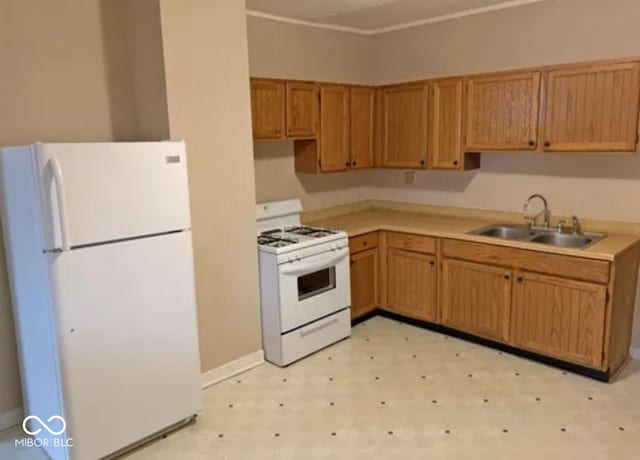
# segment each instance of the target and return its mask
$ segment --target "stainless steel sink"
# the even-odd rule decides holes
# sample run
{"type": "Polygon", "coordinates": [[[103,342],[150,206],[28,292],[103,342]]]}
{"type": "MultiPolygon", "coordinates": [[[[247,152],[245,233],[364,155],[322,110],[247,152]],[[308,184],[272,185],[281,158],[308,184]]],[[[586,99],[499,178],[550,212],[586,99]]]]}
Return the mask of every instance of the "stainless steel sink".
{"type": "Polygon", "coordinates": [[[525,227],[502,225],[497,225],[482,229],[476,234],[480,235],[504,239],[517,240],[526,239],[535,235],[532,231],[525,227]]]}
{"type": "Polygon", "coordinates": [[[510,224],[496,224],[481,228],[468,233],[472,234],[496,238],[543,244],[552,246],[583,249],[605,238],[606,234],[592,233],[569,234],[557,231],[553,229],[542,227],[529,227],[510,224]]]}
{"type": "Polygon", "coordinates": [[[529,241],[561,247],[583,248],[592,243],[593,239],[582,235],[565,234],[559,233],[548,233],[535,236],[529,241]]]}

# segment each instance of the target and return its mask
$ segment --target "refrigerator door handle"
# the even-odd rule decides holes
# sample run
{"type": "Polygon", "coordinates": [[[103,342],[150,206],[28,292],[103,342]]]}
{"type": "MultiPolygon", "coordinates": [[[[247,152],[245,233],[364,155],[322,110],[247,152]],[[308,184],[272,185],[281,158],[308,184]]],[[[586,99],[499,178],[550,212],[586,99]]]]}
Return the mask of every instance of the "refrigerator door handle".
{"type": "Polygon", "coordinates": [[[61,238],[61,251],[67,251],[70,249],[67,214],[66,205],[66,199],[64,187],[64,182],[61,168],[59,162],[56,158],[50,158],[49,163],[52,172],[56,190],[56,195],[58,207],[58,214],[57,218],[60,226],[61,238]]]}

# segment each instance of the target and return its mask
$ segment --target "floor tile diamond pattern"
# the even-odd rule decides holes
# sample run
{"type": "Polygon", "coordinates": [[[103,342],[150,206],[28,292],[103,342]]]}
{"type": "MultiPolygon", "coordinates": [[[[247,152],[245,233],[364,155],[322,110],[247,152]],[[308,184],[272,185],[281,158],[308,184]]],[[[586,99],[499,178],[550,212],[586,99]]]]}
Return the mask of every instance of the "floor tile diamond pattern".
{"type": "MultiPolygon", "coordinates": [[[[127,460],[222,460],[437,459],[512,460],[561,459],[600,460],[605,459],[640,460],[640,362],[631,362],[614,384],[606,384],[478,345],[381,317],[376,317],[354,327],[352,337],[284,369],[265,364],[204,391],[204,410],[196,423],[129,454],[127,460]]],[[[0,435],[0,458],[13,459],[4,454],[5,443],[0,435]]]]}

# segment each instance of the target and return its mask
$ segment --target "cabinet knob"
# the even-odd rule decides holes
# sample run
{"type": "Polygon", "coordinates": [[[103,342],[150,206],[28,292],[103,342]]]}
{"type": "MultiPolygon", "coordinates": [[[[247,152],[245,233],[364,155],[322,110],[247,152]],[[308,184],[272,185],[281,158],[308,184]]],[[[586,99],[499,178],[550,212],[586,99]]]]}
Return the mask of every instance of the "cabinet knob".
{"type": "Polygon", "coordinates": [[[460,163],[456,160],[454,160],[453,164],[456,166],[460,163]]]}
{"type": "Polygon", "coordinates": [[[420,165],[424,166],[425,164],[425,160],[421,160],[420,163],[420,165]]]}
{"type": "Polygon", "coordinates": [[[517,280],[519,283],[523,282],[523,278],[522,276],[518,276],[517,279],[517,280]]]}
{"type": "Polygon", "coordinates": [[[353,166],[356,166],[356,161],[354,161],[350,164],[353,166]]]}
{"type": "Polygon", "coordinates": [[[366,242],[365,240],[363,243],[363,246],[367,246],[368,244],[367,240],[366,242]]]}
{"type": "Polygon", "coordinates": [[[435,261],[430,261],[430,265],[433,266],[435,265],[435,261]]]}
{"type": "Polygon", "coordinates": [[[510,275],[509,274],[505,274],[504,277],[505,280],[509,280],[510,279],[510,275]]]}
{"type": "Polygon", "coordinates": [[[345,164],[346,167],[349,167],[350,166],[350,162],[348,160],[345,164]]]}
{"type": "Polygon", "coordinates": [[[531,140],[529,140],[528,144],[531,146],[535,146],[535,141],[531,140]]]}
{"type": "Polygon", "coordinates": [[[551,145],[552,144],[548,141],[545,141],[544,144],[545,147],[550,147],[551,145]]]}

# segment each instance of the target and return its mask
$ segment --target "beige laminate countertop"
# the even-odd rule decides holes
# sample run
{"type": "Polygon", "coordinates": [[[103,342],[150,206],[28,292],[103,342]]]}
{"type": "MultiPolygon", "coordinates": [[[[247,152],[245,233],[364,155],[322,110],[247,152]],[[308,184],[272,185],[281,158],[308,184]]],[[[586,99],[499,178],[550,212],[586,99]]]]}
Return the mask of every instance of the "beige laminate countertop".
{"type": "Polygon", "coordinates": [[[394,231],[476,242],[532,250],[541,252],[612,261],[616,256],[635,244],[640,240],[637,235],[629,234],[608,233],[604,239],[584,249],[554,247],[542,244],[508,240],[476,235],[469,235],[468,232],[478,229],[484,226],[501,222],[494,219],[484,219],[398,210],[373,208],[320,219],[306,220],[305,223],[318,226],[342,229],[351,237],[380,230],[394,231]]]}

